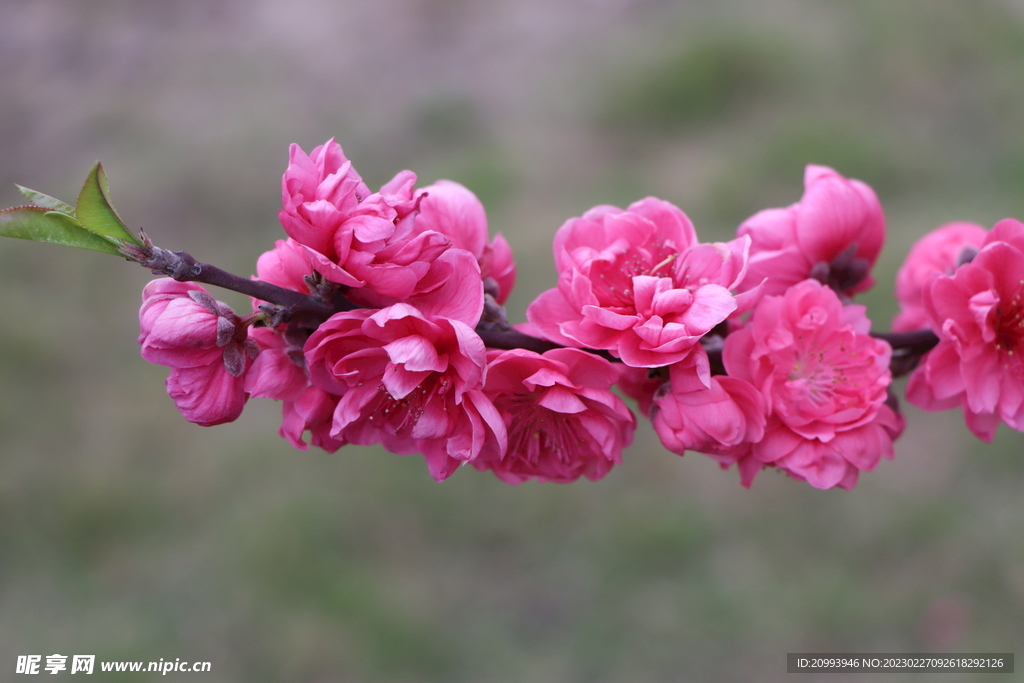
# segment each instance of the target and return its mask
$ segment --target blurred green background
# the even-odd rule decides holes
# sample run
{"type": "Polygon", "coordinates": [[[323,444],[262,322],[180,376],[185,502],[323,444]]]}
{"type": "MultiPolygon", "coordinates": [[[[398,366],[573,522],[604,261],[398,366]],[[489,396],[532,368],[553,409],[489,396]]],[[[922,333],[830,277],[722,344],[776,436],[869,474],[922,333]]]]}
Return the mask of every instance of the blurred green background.
{"type": "MultiPolygon", "coordinates": [[[[279,407],[256,399],[236,424],[207,429],[185,423],[163,391],[166,370],[138,358],[136,310],[148,273],[106,256],[8,240],[0,248],[0,680],[13,680],[17,654],[93,654],[102,659],[211,661],[212,672],[159,679],[214,681],[542,681],[783,681],[787,652],[1013,652],[1024,638],[1024,437],[1003,428],[992,446],[971,438],[958,413],[933,415],[907,407],[908,428],[893,462],[884,462],[852,492],[820,491],[768,472],[748,491],[707,457],[670,455],[644,424],[621,466],[599,483],[509,486],[469,469],[438,486],[419,459],[352,447],[333,455],[293,450],[276,435],[279,407]]],[[[281,233],[276,217],[289,142],[313,148],[334,135],[372,187],[411,167],[425,184],[447,176],[475,190],[517,253],[520,279],[509,308],[516,321],[535,296],[555,283],[549,243],[560,222],[598,203],[624,204],[652,193],[681,205],[706,240],[726,239],[746,215],[799,199],[804,163],[824,163],[874,186],[886,208],[890,237],[866,302],[879,330],[889,328],[894,272],[913,240],[945,221],[1024,217],[1024,1],[601,0],[291,0],[175,2],[0,1],[0,205],[20,204],[15,181],[71,201],[92,162],[104,161],[121,215],[165,245],[245,275],[281,233]]],[[[879,676],[802,676],[801,680],[876,681],[879,676]]],[[[117,673],[111,681],[158,680],[117,673]]]]}

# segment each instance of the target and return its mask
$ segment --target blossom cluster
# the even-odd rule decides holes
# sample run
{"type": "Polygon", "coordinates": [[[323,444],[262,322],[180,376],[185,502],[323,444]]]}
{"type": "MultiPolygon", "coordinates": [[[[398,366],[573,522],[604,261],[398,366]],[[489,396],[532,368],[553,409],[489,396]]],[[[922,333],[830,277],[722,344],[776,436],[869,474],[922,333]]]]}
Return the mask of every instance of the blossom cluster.
{"type": "Polygon", "coordinates": [[[431,475],[440,482],[466,462],[515,484],[532,478],[561,482],[604,476],[632,441],[636,418],[611,388],[618,374],[610,361],[578,349],[553,348],[545,352],[488,348],[476,329],[485,318],[501,328],[504,304],[514,284],[516,271],[511,249],[501,235],[489,240],[485,210],[474,194],[460,184],[445,180],[417,189],[414,173],[406,170],[372,193],[333,139],[307,154],[293,144],[282,186],[281,224],[288,237],[258,259],[256,279],[336,306],[327,319],[306,313],[280,310],[254,299],[252,315],[241,319],[195,284],[164,279],[152,282],[143,293],[140,340],[145,359],[173,367],[167,389],[185,418],[206,426],[236,419],[250,396],[281,400],[283,415],[280,434],[299,449],[311,444],[332,452],[347,444],[381,444],[394,454],[423,454],[431,475]]]}
{"type": "Polygon", "coordinates": [[[962,408],[970,429],[989,440],[1000,421],[1024,431],[1024,224],[1007,219],[988,232],[972,223],[946,225],[917,244],[898,275],[896,332],[926,329],[939,343],[910,356],[871,333],[871,321],[852,297],[874,285],[871,271],[885,242],[885,218],[878,198],[868,185],[821,166],[807,166],[802,198],[789,207],[764,210],[746,219],[727,242],[701,242],[687,214],[673,204],[650,196],[626,207],[598,206],[564,223],[553,238],[557,285],[529,304],[526,323],[509,326],[503,308],[516,280],[512,249],[501,235],[490,239],[483,205],[464,185],[444,180],[417,189],[415,173],[404,170],[374,193],[333,139],[308,154],[294,144],[282,183],[281,224],[287,237],[257,259],[255,280],[308,298],[317,305],[304,308],[253,298],[252,314],[241,318],[193,282],[157,279],[143,291],[140,341],[144,358],[172,368],[167,390],[186,419],[207,426],[237,419],[250,396],[282,402],[281,435],[297,448],[379,444],[396,455],[422,454],[431,475],[440,482],[462,465],[491,471],[504,482],[597,480],[607,474],[633,439],[636,419],[619,394],[632,398],[669,451],[706,453],[724,468],[735,466],[745,487],[766,467],[819,488],[851,488],[892,451],[904,425],[892,387],[894,367],[923,360],[908,382],[908,400],[924,409],[962,408]]]}
{"type": "Polygon", "coordinates": [[[792,207],[762,211],[741,224],[733,241],[701,244],[683,211],[661,200],[645,199],[623,210],[602,206],[564,224],[555,237],[555,261],[559,274],[558,287],[542,294],[528,309],[529,320],[541,336],[564,345],[604,350],[622,361],[620,390],[637,400],[667,449],[681,455],[688,450],[706,453],[727,468],[735,464],[746,487],[763,467],[774,467],[817,488],[853,487],[861,471],[873,469],[881,457],[892,457],[892,441],[902,432],[902,417],[888,404],[890,345],[872,337],[864,308],[849,303],[849,296],[870,286],[870,270],[884,242],[885,223],[880,204],[870,188],[824,167],[810,166],[805,174],[805,195],[792,207]]]}

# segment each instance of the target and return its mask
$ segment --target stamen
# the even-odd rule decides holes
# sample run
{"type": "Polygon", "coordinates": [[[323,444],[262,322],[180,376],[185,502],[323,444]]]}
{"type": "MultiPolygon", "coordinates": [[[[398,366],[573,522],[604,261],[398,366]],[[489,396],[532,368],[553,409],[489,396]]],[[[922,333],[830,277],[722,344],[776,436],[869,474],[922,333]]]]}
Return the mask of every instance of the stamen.
{"type": "Polygon", "coordinates": [[[653,275],[661,268],[669,264],[677,258],[678,254],[672,253],[666,258],[661,262],[655,266],[651,269],[650,274],[653,275]]]}

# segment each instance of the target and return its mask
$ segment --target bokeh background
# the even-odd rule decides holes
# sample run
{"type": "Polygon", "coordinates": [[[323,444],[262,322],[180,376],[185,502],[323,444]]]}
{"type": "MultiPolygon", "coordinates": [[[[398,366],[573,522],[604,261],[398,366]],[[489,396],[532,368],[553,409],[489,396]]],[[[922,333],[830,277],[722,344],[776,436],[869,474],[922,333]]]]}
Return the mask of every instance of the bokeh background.
{"type": "MultiPolygon", "coordinates": [[[[787,652],[1024,652],[1024,437],[1004,428],[991,446],[970,438],[958,413],[932,415],[907,406],[908,427],[893,462],[884,462],[852,492],[820,491],[768,472],[748,491],[703,455],[672,456],[643,424],[623,464],[600,483],[508,486],[469,469],[438,485],[418,457],[401,458],[370,448],[299,452],[277,437],[278,406],[255,399],[237,424],[207,429],[184,423],[162,389],[166,370],[141,361],[136,344],[138,295],[150,274],[107,256],[6,239],[0,246],[0,680],[12,680],[17,654],[96,654],[98,659],[211,661],[213,672],[160,679],[246,682],[461,681],[783,681],[787,652]]],[[[520,278],[509,309],[516,321],[536,294],[556,284],[549,243],[560,222],[598,203],[624,204],[653,193],[688,211],[704,240],[725,239],[749,213],[799,199],[804,163],[824,163],[873,185],[886,208],[890,236],[866,302],[879,330],[889,328],[894,272],[913,241],[942,222],[1024,217],[1024,2],[1004,0],[690,0],[280,0],[177,2],[2,0],[0,4],[0,205],[22,204],[16,182],[72,201],[91,163],[104,161],[121,215],[165,245],[245,275],[281,233],[276,216],[289,143],[311,148],[335,136],[372,187],[411,167],[425,184],[446,176],[473,188],[517,253],[520,278]]],[[[881,679],[803,675],[807,681],[881,679]]],[[[123,672],[110,680],[157,680],[123,672]]]]}

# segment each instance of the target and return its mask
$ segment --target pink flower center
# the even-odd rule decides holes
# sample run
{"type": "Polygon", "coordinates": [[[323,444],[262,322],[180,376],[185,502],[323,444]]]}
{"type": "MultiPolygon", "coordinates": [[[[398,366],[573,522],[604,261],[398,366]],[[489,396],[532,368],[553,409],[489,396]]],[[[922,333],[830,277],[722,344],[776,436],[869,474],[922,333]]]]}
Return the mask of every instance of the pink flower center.
{"type": "Polygon", "coordinates": [[[779,403],[776,409],[783,416],[789,415],[802,422],[809,418],[821,418],[852,409],[857,413],[870,409],[884,397],[884,390],[879,389],[879,378],[883,371],[876,364],[874,356],[861,340],[844,335],[840,337],[828,339],[826,343],[815,342],[807,348],[793,347],[789,349],[790,362],[783,364],[779,358],[776,377],[782,381],[777,384],[776,393],[779,403]]]}
{"type": "MultiPolygon", "coordinates": [[[[996,348],[1005,351],[1008,356],[1019,356],[1019,352],[1024,351],[1024,305],[1020,292],[1007,304],[1001,303],[995,307],[994,325],[996,336],[996,348]]],[[[1024,280],[1020,284],[1024,287],[1024,280]]]]}
{"type": "Polygon", "coordinates": [[[426,406],[432,402],[438,402],[446,413],[448,409],[445,395],[452,389],[452,383],[446,375],[434,373],[402,398],[396,398],[390,394],[383,384],[378,385],[376,397],[369,402],[364,410],[369,412],[368,420],[377,424],[383,422],[391,433],[397,434],[405,430],[412,430],[426,411],[426,406]]]}
{"type": "Polygon", "coordinates": [[[575,419],[565,419],[562,414],[536,404],[536,395],[519,395],[511,398],[511,402],[504,407],[512,417],[511,423],[508,428],[508,454],[521,459],[533,466],[537,465],[543,456],[553,456],[562,464],[570,464],[587,445],[588,439],[575,419]]]}
{"type": "Polygon", "coordinates": [[[641,276],[670,277],[672,272],[671,265],[678,253],[676,249],[663,240],[650,248],[630,246],[615,255],[612,261],[600,260],[593,263],[591,273],[593,292],[603,308],[619,308],[632,309],[634,303],[632,287],[634,277],[641,276]]]}

